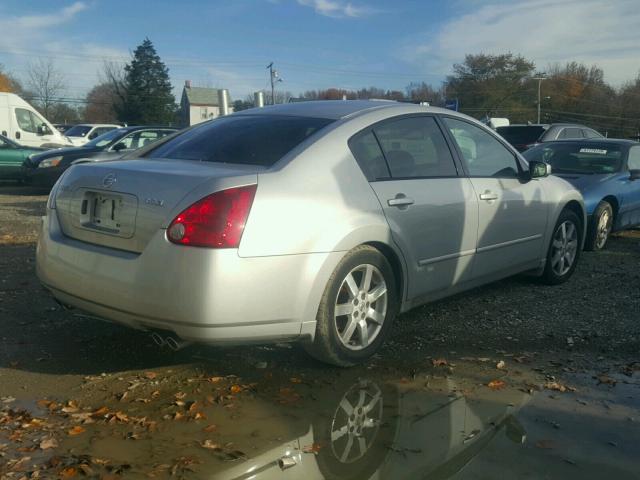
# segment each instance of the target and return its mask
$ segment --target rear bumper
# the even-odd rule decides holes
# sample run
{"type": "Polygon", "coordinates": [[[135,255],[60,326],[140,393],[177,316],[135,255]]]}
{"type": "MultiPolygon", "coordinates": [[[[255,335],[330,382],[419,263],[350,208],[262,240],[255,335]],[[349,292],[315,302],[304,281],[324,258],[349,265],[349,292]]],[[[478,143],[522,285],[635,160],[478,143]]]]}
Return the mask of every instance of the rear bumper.
{"type": "Polygon", "coordinates": [[[330,275],[342,257],[342,252],[243,258],[233,249],[209,249],[177,246],[167,241],[162,230],[157,232],[141,254],[124,252],[86,243],[69,238],[62,233],[54,211],[49,211],[43,222],[37,249],[36,267],[39,278],[58,300],[97,316],[138,329],[155,329],[170,330],[183,339],[207,343],[248,343],[312,337],[315,331],[315,318],[320,299],[330,275]]]}

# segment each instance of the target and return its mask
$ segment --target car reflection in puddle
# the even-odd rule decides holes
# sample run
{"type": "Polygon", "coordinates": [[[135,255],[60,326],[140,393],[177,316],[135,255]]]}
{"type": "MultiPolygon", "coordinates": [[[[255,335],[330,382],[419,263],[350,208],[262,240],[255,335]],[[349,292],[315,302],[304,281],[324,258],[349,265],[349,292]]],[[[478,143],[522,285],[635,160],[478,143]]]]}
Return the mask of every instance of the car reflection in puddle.
{"type": "Polygon", "coordinates": [[[485,388],[468,395],[452,380],[431,381],[427,390],[424,380],[396,384],[360,379],[333,400],[332,407],[322,412],[309,412],[309,420],[303,433],[294,438],[210,477],[214,479],[369,479],[411,479],[434,475],[438,478],[445,478],[457,472],[476,455],[500,432],[518,444],[524,443],[526,434],[513,415],[531,396],[518,390],[503,390],[495,392],[485,388]]]}

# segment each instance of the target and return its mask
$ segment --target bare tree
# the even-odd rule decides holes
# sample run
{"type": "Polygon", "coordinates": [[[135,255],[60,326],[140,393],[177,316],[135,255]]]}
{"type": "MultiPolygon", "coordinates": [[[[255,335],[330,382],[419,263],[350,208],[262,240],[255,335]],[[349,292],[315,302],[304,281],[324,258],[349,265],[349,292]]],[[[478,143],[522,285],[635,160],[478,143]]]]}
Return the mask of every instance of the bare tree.
{"type": "Polygon", "coordinates": [[[28,65],[28,86],[32,93],[45,118],[49,117],[53,105],[58,102],[58,98],[65,90],[65,81],[64,77],[56,68],[52,60],[40,58],[37,61],[28,65]]]}

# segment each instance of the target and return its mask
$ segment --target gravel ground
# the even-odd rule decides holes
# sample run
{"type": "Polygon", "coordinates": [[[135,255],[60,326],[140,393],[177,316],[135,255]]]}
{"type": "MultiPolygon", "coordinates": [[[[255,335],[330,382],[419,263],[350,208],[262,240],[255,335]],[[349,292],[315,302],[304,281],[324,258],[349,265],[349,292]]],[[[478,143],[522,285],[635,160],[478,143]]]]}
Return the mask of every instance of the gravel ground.
{"type": "MultiPolygon", "coordinates": [[[[439,396],[463,395],[469,405],[484,405],[482,396],[488,392],[499,396],[490,401],[507,410],[520,402],[513,399],[523,394],[531,405],[518,414],[521,423],[538,437],[524,451],[489,447],[473,461],[479,468],[459,478],[494,478],[503,463],[512,477],[540,478],[539,461],[550,466],[545,478],[568,478],[579,472],[581,478],[597,478],[613,472],[619,478],[634,478],[632,466],[639,456],[640,441],[626,448],[619,432],[639,440],[637,424],[640,401],[640,233],[636,231],[614,236],[603,253],[584,252],[574,277],[563,286],[547,287],[525,277],[512,278],[416,309],[400,317],[383,349],[368,365],[341,371],[313,362],[295,345],[231,348],[189,347],[177,353],[156,348],[147,335],[60,309],[40,286],[34,274],[35,240],[47,197],[41,191],[0,185],[0,479],[34,473],[102,478],[202,477],[204,472],[225,472],[245,459],[281,445],[291,432],[308,428],[307,419],[323,414],[349,386],[365,379],[424,395],[423,406],[439,396]],[[581,450],[560,448],[578,434],[594,441],[581,450]],[[247,416],[254,428],[241,428],[237,420],[247,416]],[[584,427],[586,417],[594,420],[592,429],[584,427]],[[613,457],[605,449],[617,449],[613,457]],[[190,422],[172,422],[183,417],[190,422]]],[[[385,452],[418,455],[418,447],[392,445],[385,452]]],[[[313,443],[310,454],[321,464],[324,446],[313,443]]],[[[342,471],[333,478],[363,478],[363,469],[356,474],[342,471]]],[[[467,431],[464,444],[475,435],[467,431]]]]}

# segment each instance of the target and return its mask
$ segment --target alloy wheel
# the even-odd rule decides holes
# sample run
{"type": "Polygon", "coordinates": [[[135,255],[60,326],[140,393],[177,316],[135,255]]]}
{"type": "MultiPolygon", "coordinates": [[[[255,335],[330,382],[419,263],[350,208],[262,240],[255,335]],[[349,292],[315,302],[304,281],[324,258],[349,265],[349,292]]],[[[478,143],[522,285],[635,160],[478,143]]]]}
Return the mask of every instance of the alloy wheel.
{"type": "Polygon", "coordinates": [[[604,209],[598,220],[598,223],[596,227],[596,249],[602,249],[606,243],[608,237],[611,229],[611,223],[612,218],[608,210],[604,209]]]}
{"type": "Polygon", "coordinates": [[[554,235],[552,243],[551,262],[552,269],[556,275],[561,276],[565,275],[572,267],[577,254],[578,244],[578,232],[574,223],[568,220],[559,225],[554,235]]]}
{"type": "Polygon", "coordinates": [[[362,458],[374,443],[380,426],[382,424],[383,406],[382,392],[376,384],[370,381],[362,380],[352,387],[342,398],[334,414],[331,426],[331,450],[335,458],[342,463],[352,463],[362,458]]]}
{"type": "Polygon", "coordinates": [[[387,286],[383,275],[376,266],[369,264],[364,264],[356,267],[349,272],[342,282],[335,301],[334,314],[335,327],[340,341],[345,347],[351,350],[362,350],[371,344],[380,333],[386,316],[388,299],[387,286]]]}

